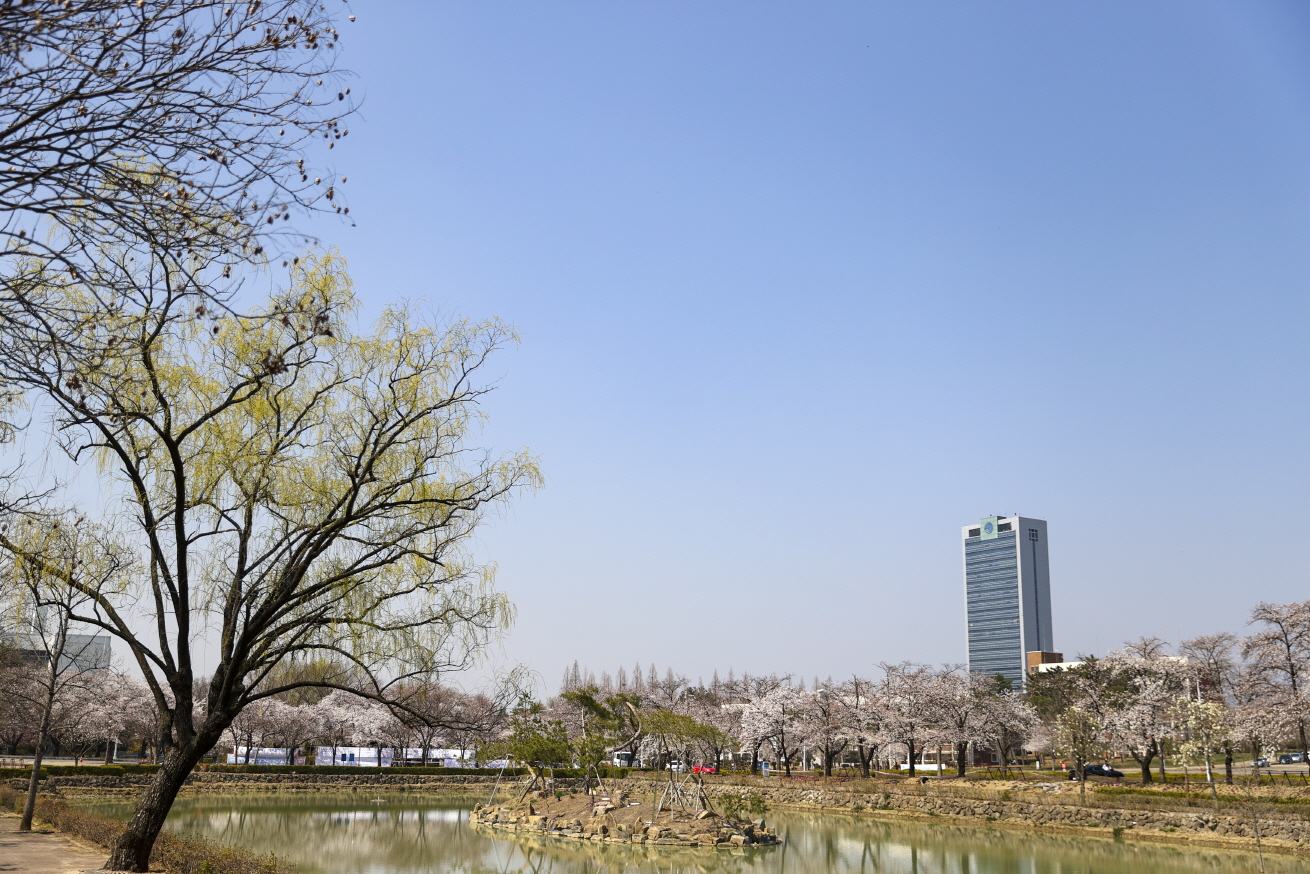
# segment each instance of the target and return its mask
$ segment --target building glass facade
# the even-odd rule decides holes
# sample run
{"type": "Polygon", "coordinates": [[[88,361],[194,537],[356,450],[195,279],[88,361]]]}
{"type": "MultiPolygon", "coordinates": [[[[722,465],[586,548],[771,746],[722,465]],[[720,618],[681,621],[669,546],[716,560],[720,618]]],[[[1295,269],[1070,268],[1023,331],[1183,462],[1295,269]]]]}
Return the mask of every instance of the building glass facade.
{"type": "Polygon", "coordinates": [[[1024,658],[1020,620],[1018,558],[1015,547],[1016,533],[1009,530],[988,541],[976,536],[965,540],[966,601],[969,666],[971,671],[1004,676],[1017,686],[1021,685],[1024,672],[1024,658]]]}
{"type": "Polygon", "coordinates": [[[989,517],[962,530],[967,633],[969,671],[1005,678],[1018,690],[1026,681],[1026,654],[1030,651],[1052,651],[1049,566],[1046,539],[1046,522],[1034,519],[989,517]]]}

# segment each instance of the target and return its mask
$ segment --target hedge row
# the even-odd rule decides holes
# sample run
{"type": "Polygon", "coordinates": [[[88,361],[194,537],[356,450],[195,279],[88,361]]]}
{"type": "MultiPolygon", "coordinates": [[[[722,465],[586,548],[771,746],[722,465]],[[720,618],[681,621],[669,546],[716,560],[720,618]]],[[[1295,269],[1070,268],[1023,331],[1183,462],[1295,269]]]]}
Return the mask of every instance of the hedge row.
{"type": "MultiPolygon", "coordinates": [[[[330,774],[353,775],[382,773],[404,775],[440,775],[444,776],[521,777],[529,773],[526,768],[466,768],[403,766],[383,768],[334,765],[243,765],[215,764],[201,767],[211,772],[265,774],[330,774]]],[[[585,773],[582,769],[566,768],[555,768],[552,773],[558,779],[581,779],[585,773]]],[[[622,778],[628,775],[629,769],[600,768],[602,778],[622,778]]]]}
{"type": "MultiPolygon", "coordinates": [[[[242,847],[222,845],[198,836],[182,836],[164,830],[156,839],[150,859],[151,871],[159,869],[175,874],[294,874],[296,870],[271,855],[263,856],[242,847]]],[[[52,824],[61,831],[109,849],[126,826],[125,822],[108,817],[91,814],[70,807],[63,801],[45,796],[38,796],[34,818],[52,824]]],[[[0,785],[0,807],[20,813],[25,794],[0,785]]]]}
{"type": "MultiPolygon", "coordinates": [[[[378,772],[379,768],[344,765],[272,765],[212,764],[201,768],[210,772],[231,773],[276,774],[286,773],[307,774],[357,774],[378,772]]],[[[501,773],[500,769],[474,768],[424,767],[391,767],[379,769],[387,773],[406,774],[455,775],[480,776],[495,776],[501,773]]],[[[504,772],[505,776],[516,776],[528,773],[523,768],[506,768],[504,772]]]]}
{"type": "MultiPolygon", "coordinates": [[[[41,778],[53,776],[120,776],[126,774],[150,774],[158,769],[158,765],[106,765],[90,766],[42,766],[41,771],[41,778]]],[[[27,778],[31,773],[31,767],[24,768],[0,768],[0,779],[27,778]]]]}
{"type": "MultiPolygon", "coordinates": [[[[213,764],[200,766],[200,770],[222,773],[277,774],[330,774],[353,775],[380,773],[403,775],[477,776],[484,777],[521,777],[529,774],[526,768],[507,768],[503,770],[491,768],[405,767],[376,768],[355,766],[275,765],[241,765],[213,764]]],[[[159,765],[110,765],[84,766],[51,766],[41,768],[41,778],[71,776],[120,776],[130,774],[153,774],[159,765]]],[[[30,768],[0,768],[0,779],[30,778],[30,768]]],[[[552,774],[558,779],[581,779],[584,775],[583,769],[555,768],[552,774]]],[[[624,778],[631,769],[602,767],[599,772],[603,778],[624,778]]]]}

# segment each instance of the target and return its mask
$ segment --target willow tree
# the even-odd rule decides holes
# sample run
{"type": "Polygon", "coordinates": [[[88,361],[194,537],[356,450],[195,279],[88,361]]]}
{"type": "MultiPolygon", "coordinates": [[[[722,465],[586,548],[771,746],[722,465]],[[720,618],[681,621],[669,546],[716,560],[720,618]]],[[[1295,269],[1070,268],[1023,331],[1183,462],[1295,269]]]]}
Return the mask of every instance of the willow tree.
{"type": "MultiPolygon", "coordinates": [[[[481,417],[479,402],[494,385],[482,375],[491,354],[516,338],[499,322],[432,324],[408,306],[389,308],[367,331],[357,328],[356,305],[342,259],[329,253],[302,259],[287,288],[247,315],[215,315],[187,284],[171,285],[166,264],[148,278],[151,307],[118,317],[112,312],[74,324],[77,336],[54,335],[35,322],[0,348],[1,375],[24,393],[34,415],[47,417],[59,451],[97,476],[125,505],[118,521],[142,571],[120,591],[93,590],[72,618],[114,634],[149,685],[159,715],[161,765],[109,857],[110,870],[146,871],[152,845],[186,776],[242,709],[261,699],[312,686],[343,690],[382,702],[414,682],[467,666],[512,617],[512,606],[494,590],[492,568],[473,562],[465,546],[484,514],[539,479],[534,461],[526,452],[498,456],[473,444],[481,417]],[[205,647],[213,674],[197,694],[197,649],[205,647]],[[298,662],[341,665],[336,672],[286,670],[298,662]],[[63,355],[65,349],[100,349],[99,355],[63,355]]],[[[16,538],[0,532],[0,546],[29,563],[43,560],[16,538]]]]}

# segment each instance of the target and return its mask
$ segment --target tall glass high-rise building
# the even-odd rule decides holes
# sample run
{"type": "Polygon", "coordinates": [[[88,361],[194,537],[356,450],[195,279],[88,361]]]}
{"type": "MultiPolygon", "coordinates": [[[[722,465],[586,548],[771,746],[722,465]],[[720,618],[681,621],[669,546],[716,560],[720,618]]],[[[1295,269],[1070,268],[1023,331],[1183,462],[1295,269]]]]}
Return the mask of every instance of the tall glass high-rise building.
{"type": "Polygon", "coordinates": [[[1017,688],[1023,688],[1027,671],[1026,653],[1037,651],[1053,651],[1047,530],[1047,522],[1018,516],[1009,518],[992,516],[962,528],[967,626],[968,668],[973,672],[1004,676],[1017,688]]]}

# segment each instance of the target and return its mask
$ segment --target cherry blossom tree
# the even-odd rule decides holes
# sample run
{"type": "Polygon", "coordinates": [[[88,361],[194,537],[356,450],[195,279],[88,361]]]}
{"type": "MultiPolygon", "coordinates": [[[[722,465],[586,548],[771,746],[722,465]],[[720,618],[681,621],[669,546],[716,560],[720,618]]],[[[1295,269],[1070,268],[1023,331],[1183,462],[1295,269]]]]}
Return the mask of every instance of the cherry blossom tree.
{"type": "Polygon", "coordinates": [[[1143,783],[1153,782],[1150,767],[1154,758],[1161,753],[1163,740],[1173,730],[1175,723],[1170,714],[1173,703],[1187,687],[1188,672],[1179,660],[1163,656],[1139,658],[1113,653],[1104,660],[1111,673],[1110,686],[1102,693],[1106,706],[1104,723],[1115,743],[1128,751],[1140,766],[1143,783]]]}
{"type": "Polygon", "coordinates": [[[1310,762],[1310,745],[1307,738],[1307,702],[1310,691],[1310,600],[1282,605],[1261,602],[1253,609],[1251,624],[1259,624],[1260,628],[1244,640],[1241,654],[1252,663],[1252,676],[1261,681],[1272,703],[1277,703],[1295,716],[1295,732],[1302,752],[1310,762]]]}
{"type": "Polygon", "coordinates": [[[1252,670],[1247,666],[1236,673],[1232,686],[1232,716],[1233,735],[1237,742],[1248,745],[1254,760],[1261,756],[1264,751],[1273,749],[1283,739],[1294,735],[1298,721],[1298,713],[1296,709],[1283,706],[1281,702],[1273,701],[1266,695],[1265,680],[1258,670],[1252,670]]]}
{"type": "Polygon", "coordinates": [[[286,749],[285,765],[294,765],[296,750],[315,738],[321,733],[321,725],[317,709],[312,705],[294,705],[279,699],[269,699],[270,708],[267,717],[270,723],[269,737],[274,741],[270,746],[282,747],[286,749]]]}
{"type": "Polygon", "coordinates": [[[757,751],[765,742],[769,744],[783,764],[787,776],[791,774],[790,766],[801,739],[798,720],[806,703],[806,695],[787,683],[779,683],[741,706],[741,731],[744,744],[757,751]]]}
{"type": "Polygon", "coordinates": [[[876,698],[877,686],[872,680],[855,676],[842,685],[839,701],[843,713],[842,718],[845,736],[854,747],[860,765],[862,776],[869,777],[872,761],[882,747],[879,740],[880,728],[876,698]]]}
{"type": "Polygon", "coordinates": [[[372,744],[383,732],[391,715],[377,703],[342,690],[335,690],[326,696],[315,706],[319,723],[319,734],[324,746],[332,746],[334,765],[338,758],[337,751],[340,746],[362,746],[372,744]]]}
{"type": "Polygon", "coordinates": [[[877,712],[882,736],[888,743],[904,746],[907,752],[910,777],[915,776],[917,759],[924,747],[937,737],[938,727],[933,715],[934,673],[928,666],[905,662],[895,665],[883,664],[884,676],[877,697],[877,712]]]}
{"type": "Polygon", "coordinates": [[[736,714],[737,736],[743,751],[750,750],[750,772],[754,775],[759,769],[759,753],[767,738],[755,730],[760,726],[754,716],[749,724],[745,722],[748,713],[753,713],[756,706],[771,692],[785,684],[786,680],[776,675],[757,675],[743,674],[741,678],[734,678],[730,672],[729,679],[723,683],[723,694],[730,709],[736,714]]]}
{"type": "Polygon", "coordinates": [[[1074,698],[1078,707],[1091,714],[1108,734],[1111,744],[1127,751],[1140,765],[1143,783],[1154,782],[1149,766],[1161,754],[1164,742],[1174,723],[1170,711],[1176,699],[1185,693],[1190,675],[1183,660],[1163,655],[1156,639],[1147,640],[1113,652],[1102,659],[1089,659],[1068,677],[1076,694],[1074,698]]]}
{"type": "Polygon", "coordinates": [[[1026,701],[1020,692],[1006,688],[996,688],[993,680],[993,687],[985,698],[988,708],[986,727],[989,736],[1004,763],[1008,765],[1017,755],[1021,748],[1036,746],[1034,742],[1038,737],[1044,736],[1036,709],[1026,701]]]}
{"type": "Polygon", "coordinates": [[[806,745],[815,749],[820,756],[824,776],[831,776],[834,763],[850,742],[842,689],[829,681],[817,685],[807,696],[802,698],[797,728],[806,745]]]}
{"type": "Polygon", "coordinates": [[[1073,705],[1066,708],[1057,719],[1054,737],[1054,745],[1057,751],[1073,759],[1080,786],[1080,798],[1085,803],[1086,789],[1085,765],[1103,749],[1106,741],[1106,732],[1096,714],[1078,705],[1073,705]]]}
{"type": "Polygon", "coordinates": [[[1217,807],[1218,798],[1214,780],[1213,757],[1230,738],[1232,729],[1227,708],[1220,702],[1202,700],[1198,698],[1183,697],[1176,700],[1171,712],[1176,721],[1182,737],[1179,750],[1185,758],[1200,758],[1204,761],[1206,777],[1211,789],[1213,799],[1217,807]]]}
{"type": "Polygon", "coordinates": [[[131,719],[135,707],[145,690],[143,685],[132,680],[121,672],[107,670],[101,672],[90,694],[84,695],[80,706],[84,712],[83,732],[90,738],[105,742],[104,763],[109,764],[113,763],[115,743],[132,728],[131,719]]]}
{"type": "Polygon", "coordinates": [[[697,687],[687,691],[686,704],[689,714],[709,730],[699,732],[697,739],[703,761],[712,762],[717,771],[722,769],[724,757],[733,749],[740,736],[740,711],[727,703],[724,698],[722,683],[713,683],[709,688],[697,687]]]}
{"type": "MultiPolygon", "coordinates": [[[[1182,641],[1179,646],[1179,654],[1187,659],[1197,683],[1198,694],[1205,700],[1215,701],[1230,707],[1234,702],[1234,682],[1238,666],[1236,655],[1238,643],[1237,636],[1226,631],[1218,634],[1204,635],[1182,641]]],[[[1230,785],[1233,781],[1234,746],[1238,741],[1238,734],[1231,731],[1224,734],[1222,741],[1225,764],[1225,779],[1230,785]]]]}
{"type": "Polygon", "coordinates": [[[28,742],[38,720],[36,715],[39,696],[36,691],[37,681],[35,665],[25,659],[17,648],[0,646],[0,745],[7,747],[10,755],[16,755],[19,746],[28,742]]]}
{"type": "Polygon", "coordinates": [[[968,746],[988,740],[993,733],[993,724],[1000,710],[993,699],[994,681],[985,675],[956,669],[939,672],[931,680],[932,721],[936,724],[940,738],[954,748],[957,764],[957,774],[962,777],[966,774],[968,746]]]}

